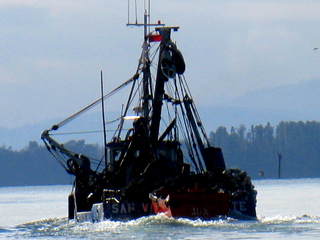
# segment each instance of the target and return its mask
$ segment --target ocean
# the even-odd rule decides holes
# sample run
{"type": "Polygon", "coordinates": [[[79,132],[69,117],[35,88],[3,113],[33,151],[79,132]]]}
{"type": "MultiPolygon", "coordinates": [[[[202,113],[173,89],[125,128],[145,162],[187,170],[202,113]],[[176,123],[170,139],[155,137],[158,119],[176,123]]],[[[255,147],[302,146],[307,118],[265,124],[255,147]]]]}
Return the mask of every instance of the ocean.
{"type": "Polygon", "coordinates": [[[314,179],[252,180],[258,192],[257,212],[258,216],[258,221],[242,221],[229,218],[222,218],[210,221],[193,220],[185,219],[170,219],[163,215],[144,217],[127,222],[106,221],[99,223],[77,223],[67,220],[67,197],[71,190],[71,185],[37,186],[13,187],[0,187],[0,239],[23,239],[27,238],[42,239],[169,239],[288,239],[320,239],[320,178],[314,179]]]}

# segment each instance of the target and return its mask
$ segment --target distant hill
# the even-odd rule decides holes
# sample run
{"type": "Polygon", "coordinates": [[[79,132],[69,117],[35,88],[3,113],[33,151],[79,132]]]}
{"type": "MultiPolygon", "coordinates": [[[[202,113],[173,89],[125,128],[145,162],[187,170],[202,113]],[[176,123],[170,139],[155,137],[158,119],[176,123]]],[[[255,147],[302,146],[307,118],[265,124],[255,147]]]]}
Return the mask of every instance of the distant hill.
{"type": "Polygon", "coordinates": [[[244,95],[235,99],[231,99],[230,101],[226,103],[229,106],[242,107],[249,108],[256,108],[271,109],[279,111],[287,111],[297,113],[295,114],[302,113],[302,119],[305,115],[311,117],[315,117],[319,119],[320,115],[319,111],[320,93],[320,80],[313,80],[311,81],[301,82],[301,83],[265,89],[258,90],[244,95]]]}
{"type": "Polygon", "coordinates": [[[311,115],[307,115],[300,112],[295,112],[265,108],[259,108],[228,106],[223,107],[198,108],[204,125],[207,132],[214,131],[220,126],[226,126],[229,130],[232,126],[237,127],[241,124],[243,124],[249,127],[252,125],[266,124],[269,122],[273,125],[277,125],[280,121],[284,121],[315,120],[311,115]]]}
{"type": "MultiPolygon", "coordinates": [[[[232,126],[237,127],[241,124],[245,124],[248,128],[252,125],[266,124],[269,121],[272,125],[276,125],[281,121],[295,121],[320,120],[320,108],[319,104],[320,100],[320,80],[314,80],[297,84],[271,88],[254,91],[237,98],[233,98],[225,102],[213,103],[208,106],[201,106],[196,102],[201,117],[207,132],[214,131],[220,126],[226,126],[229,130],[232,126]]],[[[40,135],[43,130],[49,128],[54,124],[63,119],[52,119],[34,124],[29,124],[18,128],[8,129],[0,127],[0,145],[9,147],[10,146],[14,149],[21,149],[28,145],[29,141],[37,141],[41,144],[40,135]]],[[[101,129],[101,115],[95,113],[88,114],[72,124],[79,128],[89,121],[93,123],[95,129],[101,129]]],[[[106,113],[110,119],[116,118],[118,113],[113,112],[111,113],[106,113]]],[[[96,140],[88,138],[85,143],[97,143],[96,140]]]]}
{"type": "Polygon", "coordinates": [[[269,121],[272,125],[276,125],[281,121],[320,121],[320,80],[313,80],[311,81],[306,81],[299,84],[294,84],[285,86],[263,89],[248,93],[239,97],[234,98],[222,103],[218,103],[214,106],[205,108],[201,107],[199,110],[207,131],[215,130],[218,126],[225,126],[229,128],[232,126],[236,127],[243,123],[248,127],[252,125],[265,124],[269,121]]]}

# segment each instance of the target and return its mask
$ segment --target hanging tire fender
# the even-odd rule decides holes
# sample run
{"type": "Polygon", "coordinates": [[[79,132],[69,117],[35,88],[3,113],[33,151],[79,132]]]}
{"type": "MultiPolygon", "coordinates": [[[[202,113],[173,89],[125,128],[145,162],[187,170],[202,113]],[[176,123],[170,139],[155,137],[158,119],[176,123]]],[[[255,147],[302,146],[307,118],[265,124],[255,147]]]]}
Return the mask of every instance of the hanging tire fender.
{"type": "Polygon", "coordinates": [[[181,75],[182,74],[185,72],[186,67],[184,59],[182,54],[180,50],[176,48],[172,48],[172,58],[176,68],[176,73],[181,75]]]}

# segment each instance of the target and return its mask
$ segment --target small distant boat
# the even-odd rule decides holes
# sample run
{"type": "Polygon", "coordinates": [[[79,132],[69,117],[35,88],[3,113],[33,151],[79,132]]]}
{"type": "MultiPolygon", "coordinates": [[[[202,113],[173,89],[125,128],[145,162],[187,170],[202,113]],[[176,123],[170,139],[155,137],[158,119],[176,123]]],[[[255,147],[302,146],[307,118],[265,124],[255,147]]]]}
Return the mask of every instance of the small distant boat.
{"type": "Polygon", "coordinates": [[[172,32],[179,30],[178,26],[168,27],[161,23],[151,24],[146,10],[143,24],[145,35],[137,70],[131,78],[78,113],[42,132],[41,137],[49,150],[58,160],[68,173],[75,176],[74,186],[69,197],[69,219],[75,219],[79,221],[127,220],[164,212],[167,216],[175,218],[182,217],[189,218],[212,219],[221,216],[228,216],[244,219],[256,219],[256,191],[245,171],[237,169],[227,169],[225,163],[221,149],[211,145],[203,126],[184,75],[186,65],[182,54],[171,37],[172,32]],[[75,153],[65,147],[53,138],[52,133],[92,106],[102,103],[115,93],[131,83],[126,105],[119,119],[117,128],[109,141],[105,141],[105,155],[99,163],[99,168],[94,169],[92,165],[95,160],[80,153],[75,153]],[[128,131],[124,127],[127,121],[134,122],[128,131]],[[148,32],[151,26],[156,28],[152,33],[148,32]],[[131,108],[133,113],[129,114],[131,108]]]}

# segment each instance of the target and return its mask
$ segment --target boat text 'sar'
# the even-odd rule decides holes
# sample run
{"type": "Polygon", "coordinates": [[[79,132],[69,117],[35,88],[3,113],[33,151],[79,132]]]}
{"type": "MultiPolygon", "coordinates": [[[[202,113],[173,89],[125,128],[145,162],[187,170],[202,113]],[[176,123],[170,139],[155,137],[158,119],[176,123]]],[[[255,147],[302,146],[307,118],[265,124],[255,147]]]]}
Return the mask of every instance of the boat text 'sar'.
{"type": "Polygon", "coordinates": [[[228,216],[244,219],[256,219],[256,192],[247,173],[238,169],[227,169],[224,160],[220,147],[211,146],[201,121],[184,75],[186,67],[183,56],[171,36],[179,27],[166,27],[161,22],[150,24],[149,16],[146,11],[144,23],[144,37],[141,56],[139,60],[137,69],[132,78],[126,81],[117,88],[74,115],[44,131],[41,136],[48,149],[58,160],[68,173],[75,176],[74,186],[69,197],[69,219],[100,221],[107,219],[120,220],[127,220],[159,213],[164,213],[170,217],[179,217],[209,219],[221,216],[228,216]],[[118,120],[113,122],[117,124],[114,132],[110,140],[104,140],[104,155],[98,163],[94,168],[95,159],[80,153],[73,152],[53,138],[53,133],[61,128],[65,124],[85,111],[98,104],[106,102],[113,94],[130,85],[128,97],[118,120]],[[154,31],[150,32],[151,27],[155,27],[154,31]],[[130,128],[125,127],[129,122],[130,128]]]}

